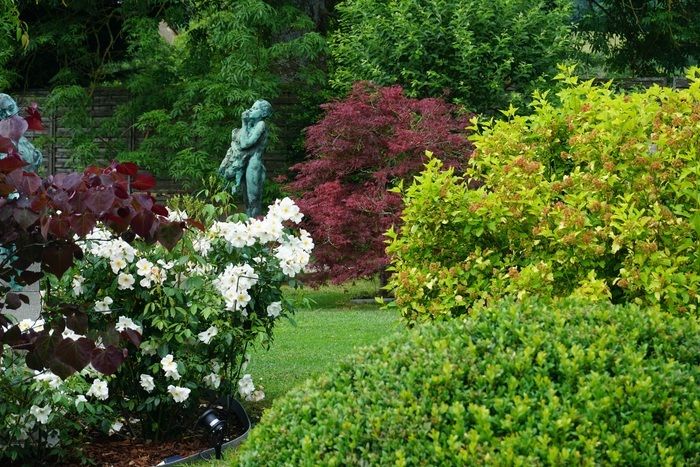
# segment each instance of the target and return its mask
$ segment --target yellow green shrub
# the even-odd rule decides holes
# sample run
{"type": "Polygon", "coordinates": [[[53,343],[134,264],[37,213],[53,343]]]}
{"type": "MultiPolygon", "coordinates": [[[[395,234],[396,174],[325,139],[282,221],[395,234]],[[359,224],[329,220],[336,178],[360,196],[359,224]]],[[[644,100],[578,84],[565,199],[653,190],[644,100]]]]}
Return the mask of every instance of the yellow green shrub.
{"type": "Polygon", "coordinates": [[[608,85],[596,86],[590,81],[581,82],[565,68],[558,78],[566,85],[556,96],[536,92],[531,116],[518,116],[516,108],[505,111],[507,121],[473,121],[476,150],[463,177],[442,169],[439,161],[433,159],[412,185],[401,189],[405,205],[402,230],[389,232],[393,276],[388,286],[396,294],[396,304],[409,321],[459,315],[503,296],[541,295],[559,297],[572,295],[658,306],[673,312],[697,314],[699,299],[700,263],[700,69],[690,70],[691,86],[685,90],[654,87],[644,91],[617,94],[608,85]]]}

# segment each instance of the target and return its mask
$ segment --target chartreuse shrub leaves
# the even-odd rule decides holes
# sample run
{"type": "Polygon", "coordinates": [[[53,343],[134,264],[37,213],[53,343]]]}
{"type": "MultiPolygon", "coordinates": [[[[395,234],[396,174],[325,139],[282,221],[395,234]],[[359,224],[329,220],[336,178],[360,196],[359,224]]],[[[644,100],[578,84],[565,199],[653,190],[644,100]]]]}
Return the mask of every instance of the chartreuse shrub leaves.
{"type": "Polygon", "coordinates": [[[568,300],[546,305],[528,299],[520,303],[505,301],[466,318],[424,325],[353,356],[331,373],[310,381],[277,400],[253,431],[235,460],[240,465],[610,465],[697,465],[700,461],[700,332],[699,322],[669,315],[654,309],[568,300]]]}
{"type": "Polygon", "coordinates": [[[476,148],[463,177],[441,169],[439,161],[431,161],[424,172],[402,191],[405,206],[401,231],[389,231],[391,243],[388,248],[394,273],[389,285],[396,296],[396,304],[409,322],[461,314],[506,295],[587,296],[622,303],[661,305],[668,312],[698,314],[700,278],[700,87],[698,68],[690,72],[692,84],[686,91],[654,87],[642,92],[616,94],[608,87],[579,82],[565,67],[559,77],[566,87],[557,94],[557,103],[546,93],[536,93],[531,116],[518,116],[514,107],[504,112],[508,121],[474,121],[476,148]]]}

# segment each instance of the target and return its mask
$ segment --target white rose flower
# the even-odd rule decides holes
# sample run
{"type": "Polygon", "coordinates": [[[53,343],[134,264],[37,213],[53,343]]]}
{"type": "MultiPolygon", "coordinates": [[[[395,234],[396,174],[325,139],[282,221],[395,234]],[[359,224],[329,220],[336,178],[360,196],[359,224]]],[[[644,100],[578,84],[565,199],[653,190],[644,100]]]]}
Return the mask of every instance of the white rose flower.
{"type": "Polygon", "coordinates": [[[180,380],[181,376],[178,371],[176,362],[171,354],[169,354],[162,358],[160,363],[162,368],[165,373],[166,378],[171,378],[175,380],[180,380]]]}
{"type": "Polygon", "coordinates": [[[46,405],[45,407],[41,407],[34,405],[30,408],[30,414],[35,417],[36,421],[42,424],[48,424],[48,417],[51,413],[52,409],[50,405],[46,405]]]}
{"type": "Polygon", "coordinates": [[[90,388],[86,394],[88,396],[92,396],[100,400],[106,400],[109,394],[107,382],[97,379],[93,381],[93,382],[90,388]]]}
{"type": "Polygon", "coordinates": [[[169,209],[169,211],[168,220],[172,222],[173,221],[177,221],[179,222],[184,221],[188,219],[188,215],[186,211],[180,210],[175,210],[169,209]]]}
{"type": "Polygon", "coordinates": [[[150,275],[151,268],[153,267],[153,263],[144,258],[142,258],[136,263],[137,269],[137,274],[140,276],[145,276],[150,275]]]}
{"type": "Polygon", "coordinates": [[[113,258],[110,262],[110,265],[113,272],[115,274],[119,273],[120,270],[125,268],[127,265],[126,261],[121,257],[115,257],[117,258],[113,258]]]}
{"type": "Polygon", "coordinates": [[[270,304],[267,308],[267,314],[269,317],[276,318],[280,315],[282,309],[280,301],[278,301],[270,304]]]}
{"type": "Polygon", "coordinates": [[[81,403],[87,403],[87,400],[83,394],[77,396],[74,402],[77,408],[81,403]]]}
{"type": "Polygon", "coordinates": [[[133,322],[131,318],[120,316],[117,323],[116,322],[115,328],[117,332],[121,332],[127,329],[131,329],[140,333],[142,332],[142,328],[133,322]]]}
{"type": "Polygon", "coordinates": [[[22,332],[32,329],[38,332],[42,331],[44,328],[44,320],[40,319],[35,321],[30,319],[22,319],[18,324],[19,330],[22,332]]]}
{"type": "Polygon", "coordinates": [[[72,290],[74,295],[77,296],[81,295],[84,291],[83,282],[84,284],[85,279],[84,277],[80,275],[76,275],[72,280],[72,290]]]}
{"type": "Polygon", "coordinates": [[[214,326],[210,326],[207,330],[199,333],[198,336],[199,340],[205,344],[209,344],[212,338],[218,334],[218,329],[214,326]]]}
{"type": "Polygon", "coordinates": [[[30,329],[31,329],[34,324],[34,320],[28,319],[23,319],[18,323],[19,331],[24,332],[30,329]]]}
{"type": "Polygon", "coordinates": [[[84,336],[76,333],[72,330],[66,327],[62,334],[63,339],[71,339],[75,341],[76,341],[81,338],[86,337],[84,336]]]}
{"type": "Polygon", "coordinates": [[[240,395],[245,398],[249,397],[255,390],[255,388],[251,374],[246,374],[238,381],[239,393],[240,395]]]}
{"type": "Polygon", "coordinates": [[[50,388],[57,389],[62,383],[61,378],[53,373],[49,370],[45,370],[44,372],[36,372],[36,375],[32,378],[36,381],[43,382],[47,383],[50,388]]]}
{"type": "Polygon", "coordinates": [[[112,425],[109,430],[109,435],[115,434],[121,430],[123,426],[123,424],[120,420],[116,420],[112,425]]]}
{"type": "Polygon", "coordinates": [[[189,395],[191,391],[189,388],[179,387],[173,385],[169,385],[168,390],[169,394],[173,397],[173,400],[177,403],[183,402],[188,399],[189,395]]]}
{"type": "Polygon", "coordinates": [[[140,377],[140,384],[144,390],[149,393],[153,391],[155,388],[154,379],[151,375],[141,374],[140,377]]]}
{"type": "Polygon", "coordinates": [[[176,262],[172,261],[167,262],[162,259],[160,259],[157,262],[163,269],[168,270],[172,269],[172,267],[176,264],[174,263],[176,262]]]}
{"type": "Polygon", "coordinates": [[[255,390],[247,397],[246,398],[247,401],[255,402],[259,402],[265,398],[265,393],[261,390],[255,390]]]}
{"type": "Polygon", "coordinates": [[[132,274],[124,273],[120,273],[117,278],[118,286],[119,290],[124,290],[128,289],[133,290],[133,284],[135,283],[135,279],[132,274]]]}
{"type": "Polygon", "coordinates": [[[221,381],[221,377],[218,374],[214,373],[209,373],[211,374],[204,376],[203,380],[206,385],[212,389],[218,389],[220,385],[221,381]]]}
{"type": "Polygon", "coordinates": [[[206,257],[211,249],[211,241],[204,236],[200,236],[200,237],[196,239],[193,243],[193,248],[202,256],[206,257]]]}
{"type": "Polygon", "coordinates": [[[108,296],[106,296],[103,300],[95,302],[95,311],[109,313],[110,311],[110,306],[113,302],[112,298],[108,296]]]}

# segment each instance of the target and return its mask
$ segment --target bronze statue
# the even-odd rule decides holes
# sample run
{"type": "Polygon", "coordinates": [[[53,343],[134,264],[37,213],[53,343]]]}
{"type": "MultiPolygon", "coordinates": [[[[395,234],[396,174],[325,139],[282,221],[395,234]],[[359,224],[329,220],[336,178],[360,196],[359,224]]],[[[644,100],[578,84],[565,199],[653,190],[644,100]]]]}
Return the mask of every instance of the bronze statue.
{"type": "Polygon", "coordinates": [[[219,168],[219,174],[232,183],[232,190],[234,194],[240,190],[242,194],[247,215],[252,218],[262,214],[262,199],[263,189],[266,173],[263,163],[263,155],[268,139],[268,129],[264,120],[272,114],[272,105],[267,100],[257,100],[250,109],[243,112],[242,117],[242,127],[232,130],[232,141],[226,155],[219,168]]]}

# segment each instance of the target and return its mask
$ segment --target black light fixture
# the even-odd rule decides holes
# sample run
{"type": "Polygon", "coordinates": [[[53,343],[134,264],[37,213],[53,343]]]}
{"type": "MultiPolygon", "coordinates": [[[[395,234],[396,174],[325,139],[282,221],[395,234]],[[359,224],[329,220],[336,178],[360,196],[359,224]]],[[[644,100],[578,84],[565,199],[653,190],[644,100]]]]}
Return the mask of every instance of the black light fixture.
{"type": "Polygon", "coordinates": [[[227,424],[226,420],[222,418],[216,409],[207,409],[199,418],[198,423],[209,431],[211,442],[214,446],[216,459],[222,459],[222,446],[224,439],[227,424]]]}

